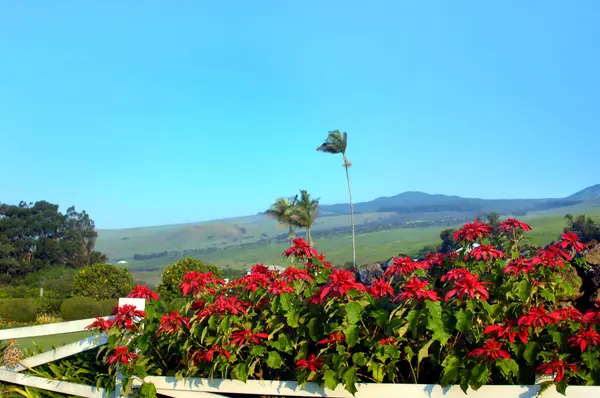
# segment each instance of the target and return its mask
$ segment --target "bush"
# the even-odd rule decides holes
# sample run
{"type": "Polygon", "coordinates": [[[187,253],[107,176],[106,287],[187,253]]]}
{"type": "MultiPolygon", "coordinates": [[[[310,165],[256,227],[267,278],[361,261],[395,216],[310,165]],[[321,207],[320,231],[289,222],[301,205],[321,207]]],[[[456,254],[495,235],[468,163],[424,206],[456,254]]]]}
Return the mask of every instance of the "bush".
{"type": "Polygon", "coordinates": [[[125,297],[133,288],[133,281],[131,273],[127,270],[111,264],[95,264],[81,269],[76,275],[73,282],[73,295],[81,297],[90,297],[97,300],[110,299],[117,299],[121,297],[125,297]]]}
{"type": "Polygon", "coordinates": [[[78,270],[64,266],[50,266],[29,274],[23,279],[23,284],[38,289],[43,286],[44,290],[44,296],[67,297],[71,296],[73,287],[73,280],[78,270]]]}
{"type": "Polygon", "coordinates": [[[161,277],[161,283],[158,288],[158,292],[162,300],[169,302],[178,297],[183,297],[180,290],[179,285],[183,277],[187,272],[194,271],[205,273],[207,272],[211,272],[218,277],[223,277],[221,270],[217,267],[212,265],[207,265],[199,260],[191,258],[185,258],[166,268],[161,277]]]}
{"type": "Polygon", "coordinates": [[[64,301],[61,306],[60,312],[62,317],[65,321],[85,319],[101,316],[104,314],[99,303],[95,299],[88,297],[74,297],[64,301]]]}
{"type": "Polygon", "coordinates": [[[106,299],[98,301],[101,308],[102,314],[102,316],[106,316],[111,315],[114,309],[118,304],[118,299],[106,299]]]}
{"type": "Polygon", "coordinates": [[[5,299],[0,301],[0,316],[6,320],[18,322],[32,322],[36,320],[37,310],[35,303],[27,299],[5,299]]]}
{"type": "Polygon", "coordinates": [[[38,315],[44,314],[47,315],[59,315],[61,310],[61,306],[64,300],[59,298],[50,298],[45,296],[37,298],[35,301],[38,315]]]}

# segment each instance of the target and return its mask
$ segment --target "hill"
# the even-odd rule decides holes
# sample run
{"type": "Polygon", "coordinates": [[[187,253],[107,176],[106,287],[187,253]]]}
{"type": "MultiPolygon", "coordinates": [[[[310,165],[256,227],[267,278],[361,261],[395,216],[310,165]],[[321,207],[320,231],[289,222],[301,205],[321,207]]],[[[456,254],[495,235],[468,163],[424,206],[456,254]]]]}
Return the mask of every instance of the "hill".
{"type": "MultiPolygon", "coordinates": [[[[265,250],[273,245],[285,245],[287,238],[287,229],[280,226],[274,221],[260,214],[227,219],[185,224],[111,230],[99,230],[99,236],[96,246],[98,250],[108,254],[112,261],[125,260],[136,268],[153,269],[185,256],[194,256],[237,265],[252,261],[250,256],[246,258],[240,251],[265,250]],[[233,249],[237,254],[231,257],[233,249]]],[[[497,212],[504,216],[537,217],[562,216],[567,213],[600,212],[600,185],[594,185],[565,198],[519,199],[502,199],[492,200],[416,192],[406,192],[390,197],[380,197],[370,201],[355,204],[357,234],[366,234],[403,229],[409,234],[419,235],[415,230],[429,229],[433,232],[429,235],[435,238],[441,229],[458,225],[484,213],[497,212]]],[[[321,215],[313,227],[313,237],[318,242],[345,240],[350,232],[349,204],[321,205],[321,215]]],[[[406,239],[405,233],[400,233],[397,238],[406,239]]]]}

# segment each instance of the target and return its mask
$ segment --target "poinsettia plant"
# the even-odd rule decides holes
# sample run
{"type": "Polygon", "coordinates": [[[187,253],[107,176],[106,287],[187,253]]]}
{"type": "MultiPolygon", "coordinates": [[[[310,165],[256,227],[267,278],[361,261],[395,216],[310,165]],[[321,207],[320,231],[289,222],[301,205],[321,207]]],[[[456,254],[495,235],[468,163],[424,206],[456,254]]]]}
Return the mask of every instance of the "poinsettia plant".
{"type": "Polygon", "coordinates": [[[453,236],[461,245],[459,250],[448,254],[434,253],[421,262],[405,257],[395,258],[382,277],[366,285],[357,281],[354,271],[333,268],[322,255],[300,238],[283,254],[295,262],[283,272],[274,271],[260,264],[255,265],[249,274],[227,283],[210,273],[188,272],[179,285],[187,303],[178,311],[160,314],[152,303],[157,297],[150,291],[138,286],[131,296],[149,300],[145,313],[127,306],[119,308],[113,321],[98,320],[89,328],[104,331],[110,336],[105,359],[114,373],[117,367],[126,376],[167,375],[216,378],[315,381],[333,390],[340,384],[354,394],[358,382],[460,385],[463,390],[476,389],[485,384],[534,384],[537,376],[546,375],[563,393],[568,384],[600,385],[600,304],[584,313],[576,308],[577,289],[573,285],[573,259],[584,247],[573,232],[563,233],[561,240],[537,251],[522,251],[523,233],[532,229],[518,220],[507,219],[493,235],[491,226],[479,221],[466,224],[453,236]]]}

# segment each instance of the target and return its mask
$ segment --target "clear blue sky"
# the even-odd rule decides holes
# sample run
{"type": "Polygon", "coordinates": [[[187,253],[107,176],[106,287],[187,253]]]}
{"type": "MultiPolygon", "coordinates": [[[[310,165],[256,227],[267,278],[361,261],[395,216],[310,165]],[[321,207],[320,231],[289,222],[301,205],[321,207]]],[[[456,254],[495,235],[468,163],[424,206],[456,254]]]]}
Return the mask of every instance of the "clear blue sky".
{"type": "Polygon", "coordinates": [[[341,158],[315,152],[328,130],[339,129],[349,132],[348,156],[355,166],[350,170],[357,202],[410,190],[488,198],[560,197],[600,182],[598,142],[600,135],[600,1],[465,1],[195,1],[64,1],[2,2],[0,8],[0,202],[43,200],[87,210],[100,228],[108,228],[188,222],[254,213],[264,210],[276,197],[290,195],[303,187],[327,204],[348,201],[341,158]]]}

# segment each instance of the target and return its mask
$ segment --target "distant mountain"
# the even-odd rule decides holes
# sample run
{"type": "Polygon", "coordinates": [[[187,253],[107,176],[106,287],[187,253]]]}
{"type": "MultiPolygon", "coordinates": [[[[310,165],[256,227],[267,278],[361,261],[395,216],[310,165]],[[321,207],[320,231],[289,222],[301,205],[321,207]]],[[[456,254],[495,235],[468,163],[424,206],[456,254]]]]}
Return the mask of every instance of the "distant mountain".
{"type": "Polygon", "coordinates": [[[596,185],[588,187],[568,197],[568,199],[583,201],[591,201],[600,200],[600,184],[596,184],[596,185]]]}

